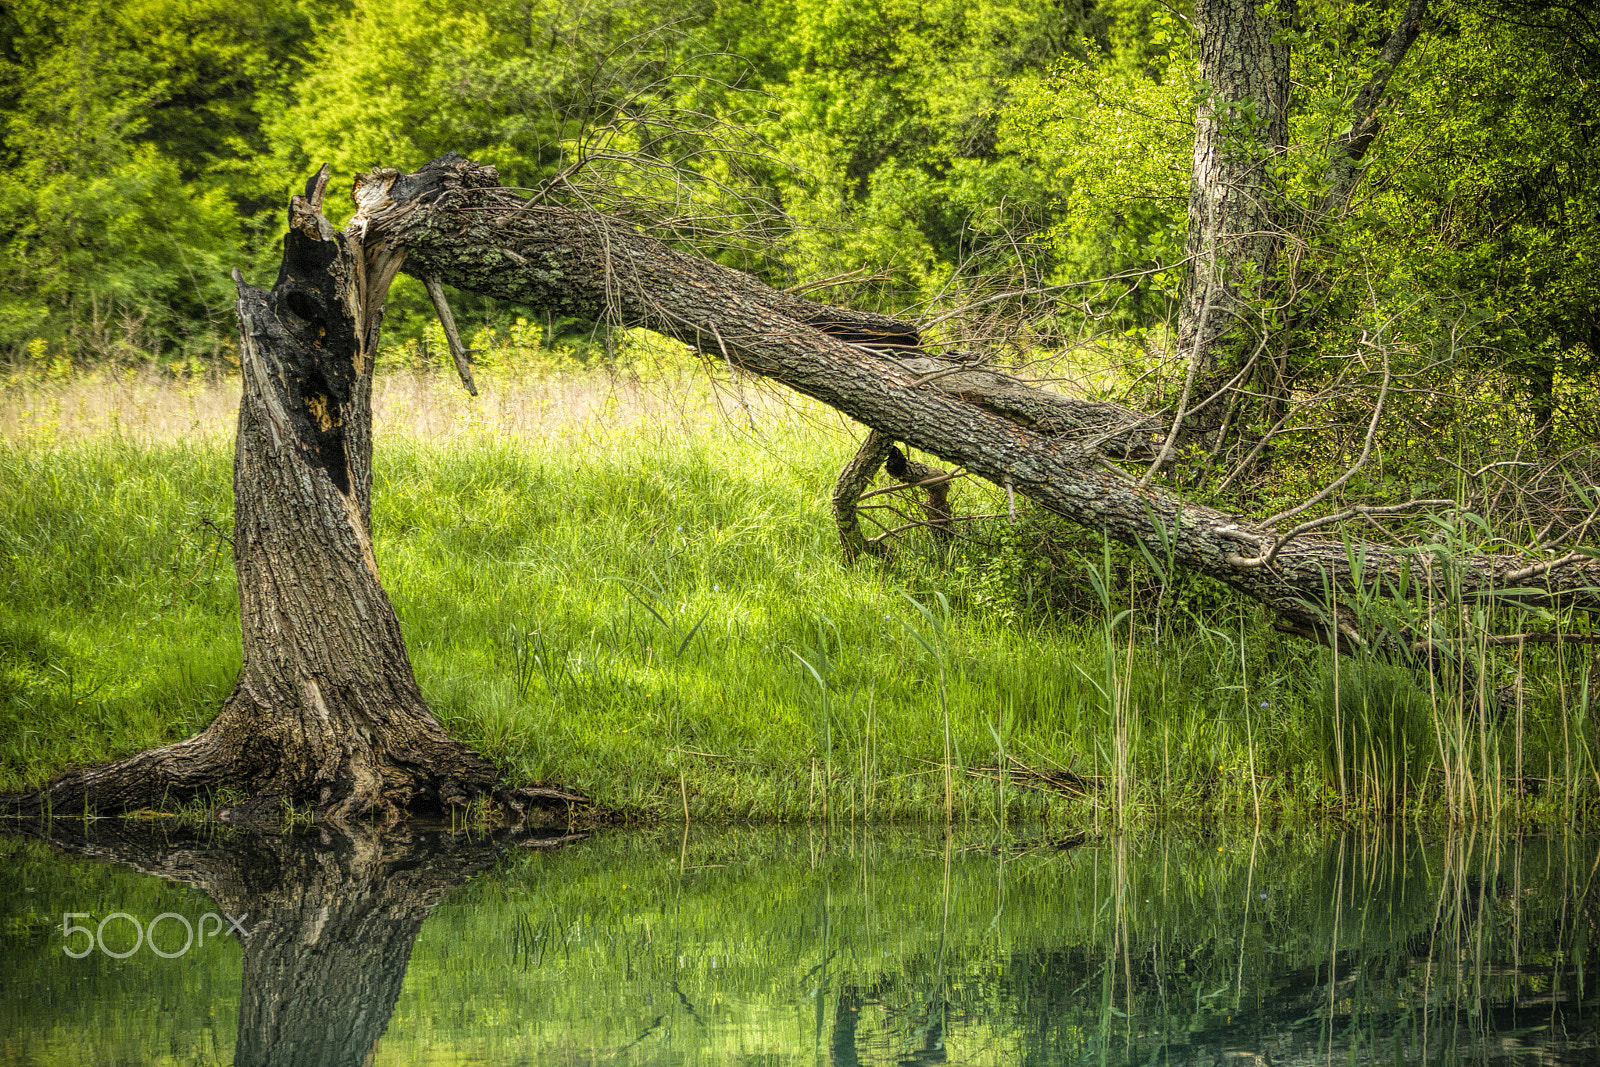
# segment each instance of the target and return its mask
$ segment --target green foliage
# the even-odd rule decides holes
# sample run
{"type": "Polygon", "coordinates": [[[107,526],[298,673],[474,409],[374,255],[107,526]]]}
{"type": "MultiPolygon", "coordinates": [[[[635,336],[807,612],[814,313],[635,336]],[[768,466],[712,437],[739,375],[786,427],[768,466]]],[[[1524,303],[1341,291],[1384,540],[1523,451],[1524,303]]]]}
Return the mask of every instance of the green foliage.
{"type": "MultiPolygon", "coordinates": [[[[709,5],[637,0],[596,8],[543,0],[502,0],[466,8],[439,0],[356,0],[346,13],[325,25],[316,37],[308,65],[282,110],[266,122],[273,181],[286,197],[320,164],[330,163],[341,178],[382,165],[410,170],[452,150],[496,167],[501,181],[547,201],[614,211],[667,239],[686,241],[698,250],[747,266],[768,254],[763,228],[775,214],[759,181],[745,172],[772,151],[748,130],[755,97],[737,86],[737,63],[716,53],[705,25],[709,5]]],[[[418,286],[404,283],[391,292],[387,328],[392,337],[416,339],[432,313],[418,286]]],[[[502,324],[527,311],[481,297],[457,297],[452,303],[470,317],[502,324]]],[[[352,209],[341,201],[327,207],[333,218],[352,209]]]]}
{"type": "Polygon", "coordinates": [[[870,278],[837,291],[833,299],[858,300],[932,293],[948,283],[955,268],[980,263],[1014,231],[1041,226],[1039,183],[1017,155],[998,143],[999,112],[1008,102],[1012,80],[1043,68],[1095,19],[1078,3],[1019,4],[998,0],[975,4],[942,0],[799,0],[762,6],[768,23],[740,33],[740,46],[780,58],[758,84],[773,98],[767,136],[796,170],[773,175],[786,211],[798,224],[785,247],[788,270],[799,279],[857,271],[870,278]]]}
{"type": "Polygon", "coordinates": [[[292,71],[294,50],[308,27],[307,17],[293,0],[241,5],[214,0],[153,0],[129,5],[19,3],[8,6],[7,47],[0,67],[0,250],[0,345],[15,354],[35,337],[86,357],[126,357],[168,351],[214,355],[232,344],[230,267],[241,258],[242,239],[262,194],[251,183],[249,161],[264,148],[257,131],[260,94],[292,71]]]}
{"type": "MultiPolygon", "coordinates": [[[[324,161],[342,177],[377,164],[411,167],[451,149],[497,165],[504,179],[564,200],[613,207],[711,253],[788,283],[852,273],[828,298],[898,307],[918,299],[961,300],[989,283],[1148,272],[1117,290],[1111,318],[1138,340],[1167,321],[1181,253],[1196,89],[1187,12],[1147,0],[1031,5],[1002,0],[772,0],[736,5],[635,0],[602,8],[504,0],[467,9],[437,1],[151,0],[54,6],[29,0],[8,6],[0,20],[0,346],[17,359],[37,340],[49,358],[226,355],[231,345],[229,266],[270,269],[284,198],[324,161]]],[[[1297,311],[1317,324],[1284,358],[1283,373],[1314,386],[1353,337],[1404,314],[1413,339],[1470,323],[1471,343],[1497,353],[1533,423],[1553,423],[1568,445],[1584,432],[1583,400],[1600,368],[1595,259],[1600,250],[1592,30],[1557,10],[1534,18],[1500,3],[1438,16],[1395,77],[1357,206],[1346,218],[1318,217],[1334,141],[1349,130],[1353,95],[1371,74],[1400,5],[1315,2],[1297,5],[1291,144],[1275,170],[1291,219],[1285,286],[1326,286],[1326,305],[1297,311]]],[[[400,284],[389,325],[396,340],[420,339],[428,312],[415,286],[400,284]]],[[[463,296],[464,315],[502,328],[520,312],[463,296]]]]}
{"type": "Polygon", "coordinates": [[[653,36],[677,11],[656,0],[642,0],[594,9],[552,2],[498,2],[466,8],[438,0],[355,0],[346,13],[324,25],[315,40],[305,76],[295,83],[293,103],[267,124],[288,184],[326,161],[343,177],[381,165],[409,170],[451,150],[497,167],[504,183],[533,187],[554,174],[570,142],[652,82],[673,73],[677,36],[653,36]]]}
{"type": "Polygon", "coordinates": [[[1486,12],[1461,11],[1428,42],[1405,78],[1398,107],[1401,115],[1377,147],[1369,178],[1370,200],[1348,240],[1365,276],[1389,279],[1394,302],[1433,298],[1464,305],[1480,323],[1478,338],[1486,356],[1508,369],[1532,423],[1553,426],[1564,448],[1593,437],[1592,396],[1600,374],[1600,113],[1596,106],[1600,59],[1579,24],[1527,25],[1486,12]]]}
{"type": "MultiPolygon", "coordinates": [[[[1019,82],[1017,102],[1006,111],[1000,130],[1001,143],[1025,157],[1053,200],[1049,238],[1058,259],[1061,278],[1080,278],[1162,268],[1182,259],[1196,100],[1193,59],[1187,26],[1173,7],[1137,2],[1114,5],[1107,40],[1082,42],[1084,55],[1056,65],[1046,77],[1019,82]]],[[[1129,322],[1146,325],[1167,317],[1166,301],[1179,281],[1175,273],[1160,272],[1145,283],[1132,285],[1122,306],[1129,322]]]]}
{"type": "MultiPolygon", "coordinates": [[[[1282,214],[1283,250],[1246,324],[1278,350],[1263,389],[1292,388],[1304,396],[1348,374],[1350,351],[1387,346],[1406,395],[1391,398],[1385,439],[1393,462],[1407,454],[1408,440],[1464,419],[1505,424],[1500,456],[1531,438],[1552,452],[1593,440],[1590,397],[1600,374],[1600,270],[1600,163],[1593,92],[1599,53],[1593,27],[1567,9],[1534,10],[1509,2],[1437,12],[1394,77],[1377,113],[1382,132],[1362,162],[1362,181],[1349,208],[1325,200],[1357,93],[1380,68],[1380,51],[1404,5],[1302,2],[1287,40],[1291,47],[1290,144],[1272,165],[1282,214]],[[1508,396],[1519,403],[1509,412],[1496,409],[1508,396]]],[[[1109,321],[1137,338],[1165,339],[1183,251],[1196,93],[1188,23],[1178,9],[1133,0],[1104,9],[1106,31],[1040,79],[1022,79],[1000,126],[1000,145],[1023,156],[1053,198],[1049,234],[1058,280],[1150,272],[1111,291],[1115,299],[1085,310],[1098,331],[1109,321]]],[[[1276,450],[1302,471],[1306,458],[1333,443],[1324,429],[1276,450]]],[[[1349,461],[1341,445],[1314,478],[1349,461]]],[[[1263,433],[1277,416],[1268,412],[1241,432],[1263,433]]],[[[1318,425],[1352,416],[1346,410],[1318,412],[1318,425]]],[[[1420,483],[1438,475],[1417,468],[1401,479],[1420,483]]]]}

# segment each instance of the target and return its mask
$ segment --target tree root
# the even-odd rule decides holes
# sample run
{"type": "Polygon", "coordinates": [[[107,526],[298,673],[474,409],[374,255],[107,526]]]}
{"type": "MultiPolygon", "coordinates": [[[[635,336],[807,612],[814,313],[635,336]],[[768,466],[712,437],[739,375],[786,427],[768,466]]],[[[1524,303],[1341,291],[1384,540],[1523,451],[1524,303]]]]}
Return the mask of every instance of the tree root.
{"type": "Polygon", "coordinates": [[[211,725],[191,738],[122,759],[64,773],[34,792],[0,797],[0,816],[46,819],[124,813],[143,809],[170,810],[199,800],[208,804],[243,792],[245,799],[223,800],[209,814],[219,822],[256,827],[282,826],[302,818],[333,825],[375,821],[391,826],[412,815],[503,821],[536,825],[566,824],[593,801],[582,794],[538,784],[512,786],[488,760],[442,734],[425,752],[392,753],[375,748],[346,747],[336,768],[317,767],[312,774],[301,760],[287,760],[267,733],[231,699],[211,725]]]}

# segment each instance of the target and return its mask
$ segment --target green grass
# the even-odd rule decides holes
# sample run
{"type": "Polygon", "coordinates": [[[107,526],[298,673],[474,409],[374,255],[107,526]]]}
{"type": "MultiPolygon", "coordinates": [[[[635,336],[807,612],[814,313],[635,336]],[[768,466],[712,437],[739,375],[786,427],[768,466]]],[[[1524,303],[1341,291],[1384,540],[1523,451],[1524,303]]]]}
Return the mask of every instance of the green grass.
{"type": "MultiPolygon", "coordinates": [[[[963,819],[1067,817],[1076,821],[1458,807],[1461,780],[1524,815],[1567,819],[1597,795],[1585,652],[1525,649],[1523,708],[1504,723],[1424,688],[1403,697],[1403,730],[1346,721],[1374,706],[1360,691],[1427,684],[1361,669],[1334,702],[1326,653],[1275,635],[1255,610],[1200,582],[1160,588],[1143,567],[1080,537],[1043,568],[1024,542],[1042,518],[978,529],[947,553],[913,538],[887,563],[842,567],[826,497],[856,438],[836,416],[755,397],[751,411],[716,401],[704,380],[669,376],[646,392],[601,374],[514,383],[495,381],[477,404],[431,381],[403,375],[381,384],[373,500],[376,550],[425,694],[445,725],[521,779],[565,784],[628,816],[657,817],[867,820],[942,816],[948,804],[963,819]],[[1069,770],[1104,784],[1089,802],[1028,790],[1012,759],[1039,770],[1069,770]],[[1541,778],[1537,797],[1514,781],[1541,778]]],[[[201,727],[227,694],[240,653],[229,544],[231,441],[220,418],[179,433],[145,434],[122,412],[89,428],[35,414],[63,410],[61,393],[8,399],[0,481],[0,789],[18,790],[67,768],[177,739],[201,727]]],[[[1005,511],[969,480],[955,494],[962,512],[1005,511]]]]}

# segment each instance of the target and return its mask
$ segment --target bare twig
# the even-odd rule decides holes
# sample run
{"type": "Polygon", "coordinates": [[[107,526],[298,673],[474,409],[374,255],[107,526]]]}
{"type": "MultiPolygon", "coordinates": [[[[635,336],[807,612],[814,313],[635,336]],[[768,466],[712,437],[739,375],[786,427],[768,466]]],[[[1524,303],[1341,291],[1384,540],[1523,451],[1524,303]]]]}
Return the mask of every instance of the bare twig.
{"type": "MultiPolygon", "coordinates": [[[[1206,288],[1190,353],[1183,387],[1175,410],[1170,429],[1155,458],[1138,482],[1140,488],[1146,487],[1157,472],[1170,462],[1174,445],[1181,430],[1189,401],[1199,369],[1208,351],[1205,329],[1211,310],[1215,293],[1216,253],[1214,238],[1210,252],[1210,270],[1207,275],[1206,288]]],[[[1215,230],[1214,221],[1207,232],[1215,230]]]]}
{"type": "Polygon", "coordinates": [[[432,302],[443,329],[454,364],[463,383],[470,395],[477,396],[478,391],[473,378],[468,357],[472,351],[463,345],[441,284],[436,276],[430,275],[424,279],[425,287],[432,302]]]}
{"type": "Polygon", "coordinates": [[[1267,551],[1254,558],[1234,556],[1229,556],[1229,562],[1239,567],[1252,569],[1271,565],[1280,553],[1293,539],[1319,528],[1356,517],[1398,514],[1420,507],[1433,506],[1453,507],[1457,503],[1453,500],[1437,499],[1419,499],[1396,505],[1380,506],[1355,506],[1340,512],[1303,523],[1291,529],[1275,539],[1267,551]]]}
{"type": "Polygon", "coordinates": [[[1391,367],[1387,348],[1379,344],[1383,360],[1383,379],[1365,438],[1362,452],[1354,464],[1338,478],[1302,504],[1267,519],[1262,525],[1274,526],[1315,506],[1340,488],[1365,466],[1373,451],[1391,380],[1391,367]]]}
{"type": "Polygon", "coordinates": [[[905,482],[885,487],[881,487],[861,494],[858,499],[863,500],[886,494],[900,492],[908,489],[923,488],[939,485],[962,478],[967,477],[967,472],[955,472],[953,473],[944,473],[914,482],[905,482]]]}

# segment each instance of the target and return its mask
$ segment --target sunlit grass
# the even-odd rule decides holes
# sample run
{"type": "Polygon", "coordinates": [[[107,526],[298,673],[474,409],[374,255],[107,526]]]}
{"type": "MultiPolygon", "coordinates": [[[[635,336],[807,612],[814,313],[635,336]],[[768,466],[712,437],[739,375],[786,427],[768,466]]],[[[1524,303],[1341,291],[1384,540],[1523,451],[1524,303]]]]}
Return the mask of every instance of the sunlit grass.
{"type": "MultiPolygon", "coordinates": [[[[426,696],[447,726],[521,779],[561,783],[621,812],[647,817],[872,819],[937,816],[1035,818],[1070,809],[1073,820],[1100,820],[1120,797],[1119,818],[1215,816],[1435,803],[1441,712],[1410,690],[1403,773],[1376,729],[1363,726],[1361,752],[1340,754],[1325,653],[1275,636],[1253,607],[1216,592],[1152,595],[1095,542],[1055,585],[1082,585],[1081,607],[1052,612],[1007,551],[1004,522],[947,551],[913,539],[886,565],[842,566],[826,498],[860,431],[833,413],[679,371],[493,375],[476,402],[447,381],[403,371],[379,378],[373,519],[378,557],[426,696]],[[1026,768],[1082,776],[1088,802],[1039,791],[1026,768]]],[[[103,379],[14,390],[6,396],[0,458],[0,789],[19,789],[67,768],[177,739],[202,726],[227,693],[240,655],[231,550],[230,381],[167,390],[103,379]]],[[[1596,795],[1583,663],[1528,649],[1524,712],[1475,733],[1519,731],[1522,775],[1549,780],[1538,799],[1561,818],[1596,795]]],[[[1005,510],[969,479],[956,493],[966,512],[1005,510]]]]}

